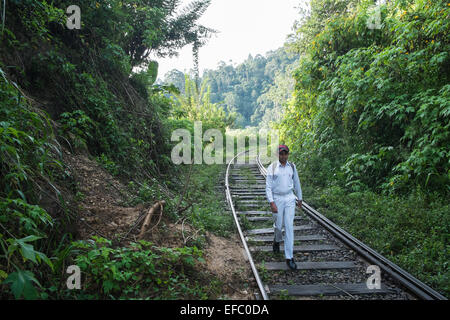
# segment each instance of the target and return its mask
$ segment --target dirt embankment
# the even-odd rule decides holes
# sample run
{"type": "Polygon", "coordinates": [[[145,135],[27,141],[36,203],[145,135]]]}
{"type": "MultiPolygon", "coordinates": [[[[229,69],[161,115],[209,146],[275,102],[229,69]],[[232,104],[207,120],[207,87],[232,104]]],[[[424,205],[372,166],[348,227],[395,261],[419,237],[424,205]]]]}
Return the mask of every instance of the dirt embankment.
{"type": "MultiPolygon", "coordinates": [[[[124,185],[105,170],[94,160],[89,159],[86,154],[73,154],[68,151],[64,151],[64,161],[70,168],[75,179],[79,191],[78,198],[78,208],[79,218],[76,222],[76,239],[88,239],[94,236],[101,236],[112,240],[116,245],[127,245],[130,241],[137,241],[143,218],[151,204],[145,206],[141,204],[136,206],[128,207],[123,205],[132,196],[124,185]]],[[[224,285],[222,292],[227,299],[254,299],[255,286],[251,269],[246,259],[239,237],[235,234],[230,239],[217,236],[207,231],[206,236],[206,246],[203,248],[205,263],[198,266],[199,271],[208,273],[222,281],[224,285]]],[[[187,238],[194,235],[196,231],[192,226],[180,223],[176,224],[170,221],[163,215],[158,225],[149,232],[145,233],[144,239],[162,247],[184,247],[187,238]]],[[[159,219],[159,214],[152,219],[152,226],[155,226],[159,219]]]]}

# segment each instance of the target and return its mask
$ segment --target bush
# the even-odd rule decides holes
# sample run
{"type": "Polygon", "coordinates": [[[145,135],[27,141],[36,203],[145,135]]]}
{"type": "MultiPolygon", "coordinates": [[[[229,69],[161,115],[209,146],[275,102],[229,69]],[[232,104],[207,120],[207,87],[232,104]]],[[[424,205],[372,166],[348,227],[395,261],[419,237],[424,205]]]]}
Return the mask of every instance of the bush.
{"type": "Polygon", "coordinates": [[[206,285],[205,280],[197,270],[197,264],[203,263],[202,252],[195,247],[171,248],[156,247],[152,243],[144,241],[133,243],[128,247],[112,248],[110,240],[94,237],[94,241],[82,241],[74,243],[74,247],[81,251],[74,259],[74,264],[80,267],[81,271],[85,276],[82,280],[82,290],[74,294],[77,298],[106,299],[207,299],[215,291],[214,284],[210,287],[206,285]]]}
{"type": "Polygon", "coordinates": [[[61,195],[54,182],[55,176],[61,174],[62,163],[54,157],[61,154],[52,133],[47,116],[33,112],[27,102],[17,89],[16,85],[9,82],[0,68],[0,144],[0,253],[0,284],[2,296],[12,293],[16,299],[22,298],[31,299],[39,297],[37,287],[41,287],[39,280],[43,278],[41,274],[49,272],[41,265],[43,261],[53,271],[53,264],[44,252],[46,246],[42,239],[47,237],[55,223],[53,218],[41,207],[37,204],[39,200],[38,194],[34,192],[39,180],[41,190],[45,187],[52,190],[59,196],[61,195]],[[9,293],[5,288],[9,284],[9,293]]]}
{"type": "Polygon", "coordinates": [[[348,193],[338,186],[313,190],[309,187],[304,189],[305,197],[309,203],[328,218],[383,255],[435,289],[448,296],[450,295],[448,262],[450,258],[446,243],[446,236],[450,230],[450,205],[438,194],[425,194],[418,188],[407,197],[380,195],[370,191],[348,193]]]}

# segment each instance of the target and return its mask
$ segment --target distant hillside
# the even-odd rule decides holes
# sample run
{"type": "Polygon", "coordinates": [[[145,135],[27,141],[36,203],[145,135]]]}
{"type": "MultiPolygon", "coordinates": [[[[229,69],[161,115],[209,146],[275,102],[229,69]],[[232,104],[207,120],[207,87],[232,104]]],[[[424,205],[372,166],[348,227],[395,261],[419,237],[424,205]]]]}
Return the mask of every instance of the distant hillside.
{"type": "MultiPolygon", "coordinates": [[[[284,102],[288,100],[291,94],[293,81],[290,73],[299,56],[288,53],[283,47],[269,52],[264,56],[258,54],[254,57],[250,55],[245,61],[235,67],[222,61],[216,70],[206,70],[203,74],[201,81],[208,80],[211,87],[211,103],[223,103],[226,111],[239,113],[237,124],[241,126],[254,125],[260,125],[261,121],[266,122],[278,115],[274,110],[279,110],[284,102]]],[[[166,74],[164,80],[166,84],[172,83],[183,93],[185,80],[183,72],[175,69],[166,74]]]]}

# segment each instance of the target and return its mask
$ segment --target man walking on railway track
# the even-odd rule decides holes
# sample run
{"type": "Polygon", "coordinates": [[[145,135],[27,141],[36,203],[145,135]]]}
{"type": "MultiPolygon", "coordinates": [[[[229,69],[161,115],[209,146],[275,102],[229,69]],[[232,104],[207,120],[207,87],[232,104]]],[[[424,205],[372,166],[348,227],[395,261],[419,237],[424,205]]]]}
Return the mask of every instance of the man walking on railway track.
{"type": "Polygon", "coordinates": [[[286,145],[280,145],[278,149],[279,160],[273,163],[267,168],[266,189],[266,196],[269,203],[274,214],[274,234],[273,251],[277,254],[280,250],[280,243],[282,240],[282,228],[284,224],[285,234],[284,249],[286,261],[289,268],[293,270],[297,269],[293,256],[294,233],[293,228],[295,212],[295,203],[300,209],[302,205],[302,193],[301,186],[295,164],[288,161],[289,149],[286,145]],[[295,194],[298,198],[296,201],[295,194]]]}

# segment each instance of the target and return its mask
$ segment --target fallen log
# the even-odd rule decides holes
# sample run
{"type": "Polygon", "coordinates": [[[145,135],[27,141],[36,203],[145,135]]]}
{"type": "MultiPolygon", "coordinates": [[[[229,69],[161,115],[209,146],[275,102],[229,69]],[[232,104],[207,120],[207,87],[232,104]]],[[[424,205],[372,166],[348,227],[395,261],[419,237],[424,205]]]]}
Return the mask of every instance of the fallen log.
{"type": "Polygon", "coordinates": [[[144,222],[141,228],[140,233],[138,237],[141,240],[148,229],[150,225],[152,217],[155,214],[159,211],[162,211],[165,201],[163,200],[155,203],[149,210],[144,220],[144,222]]]}

